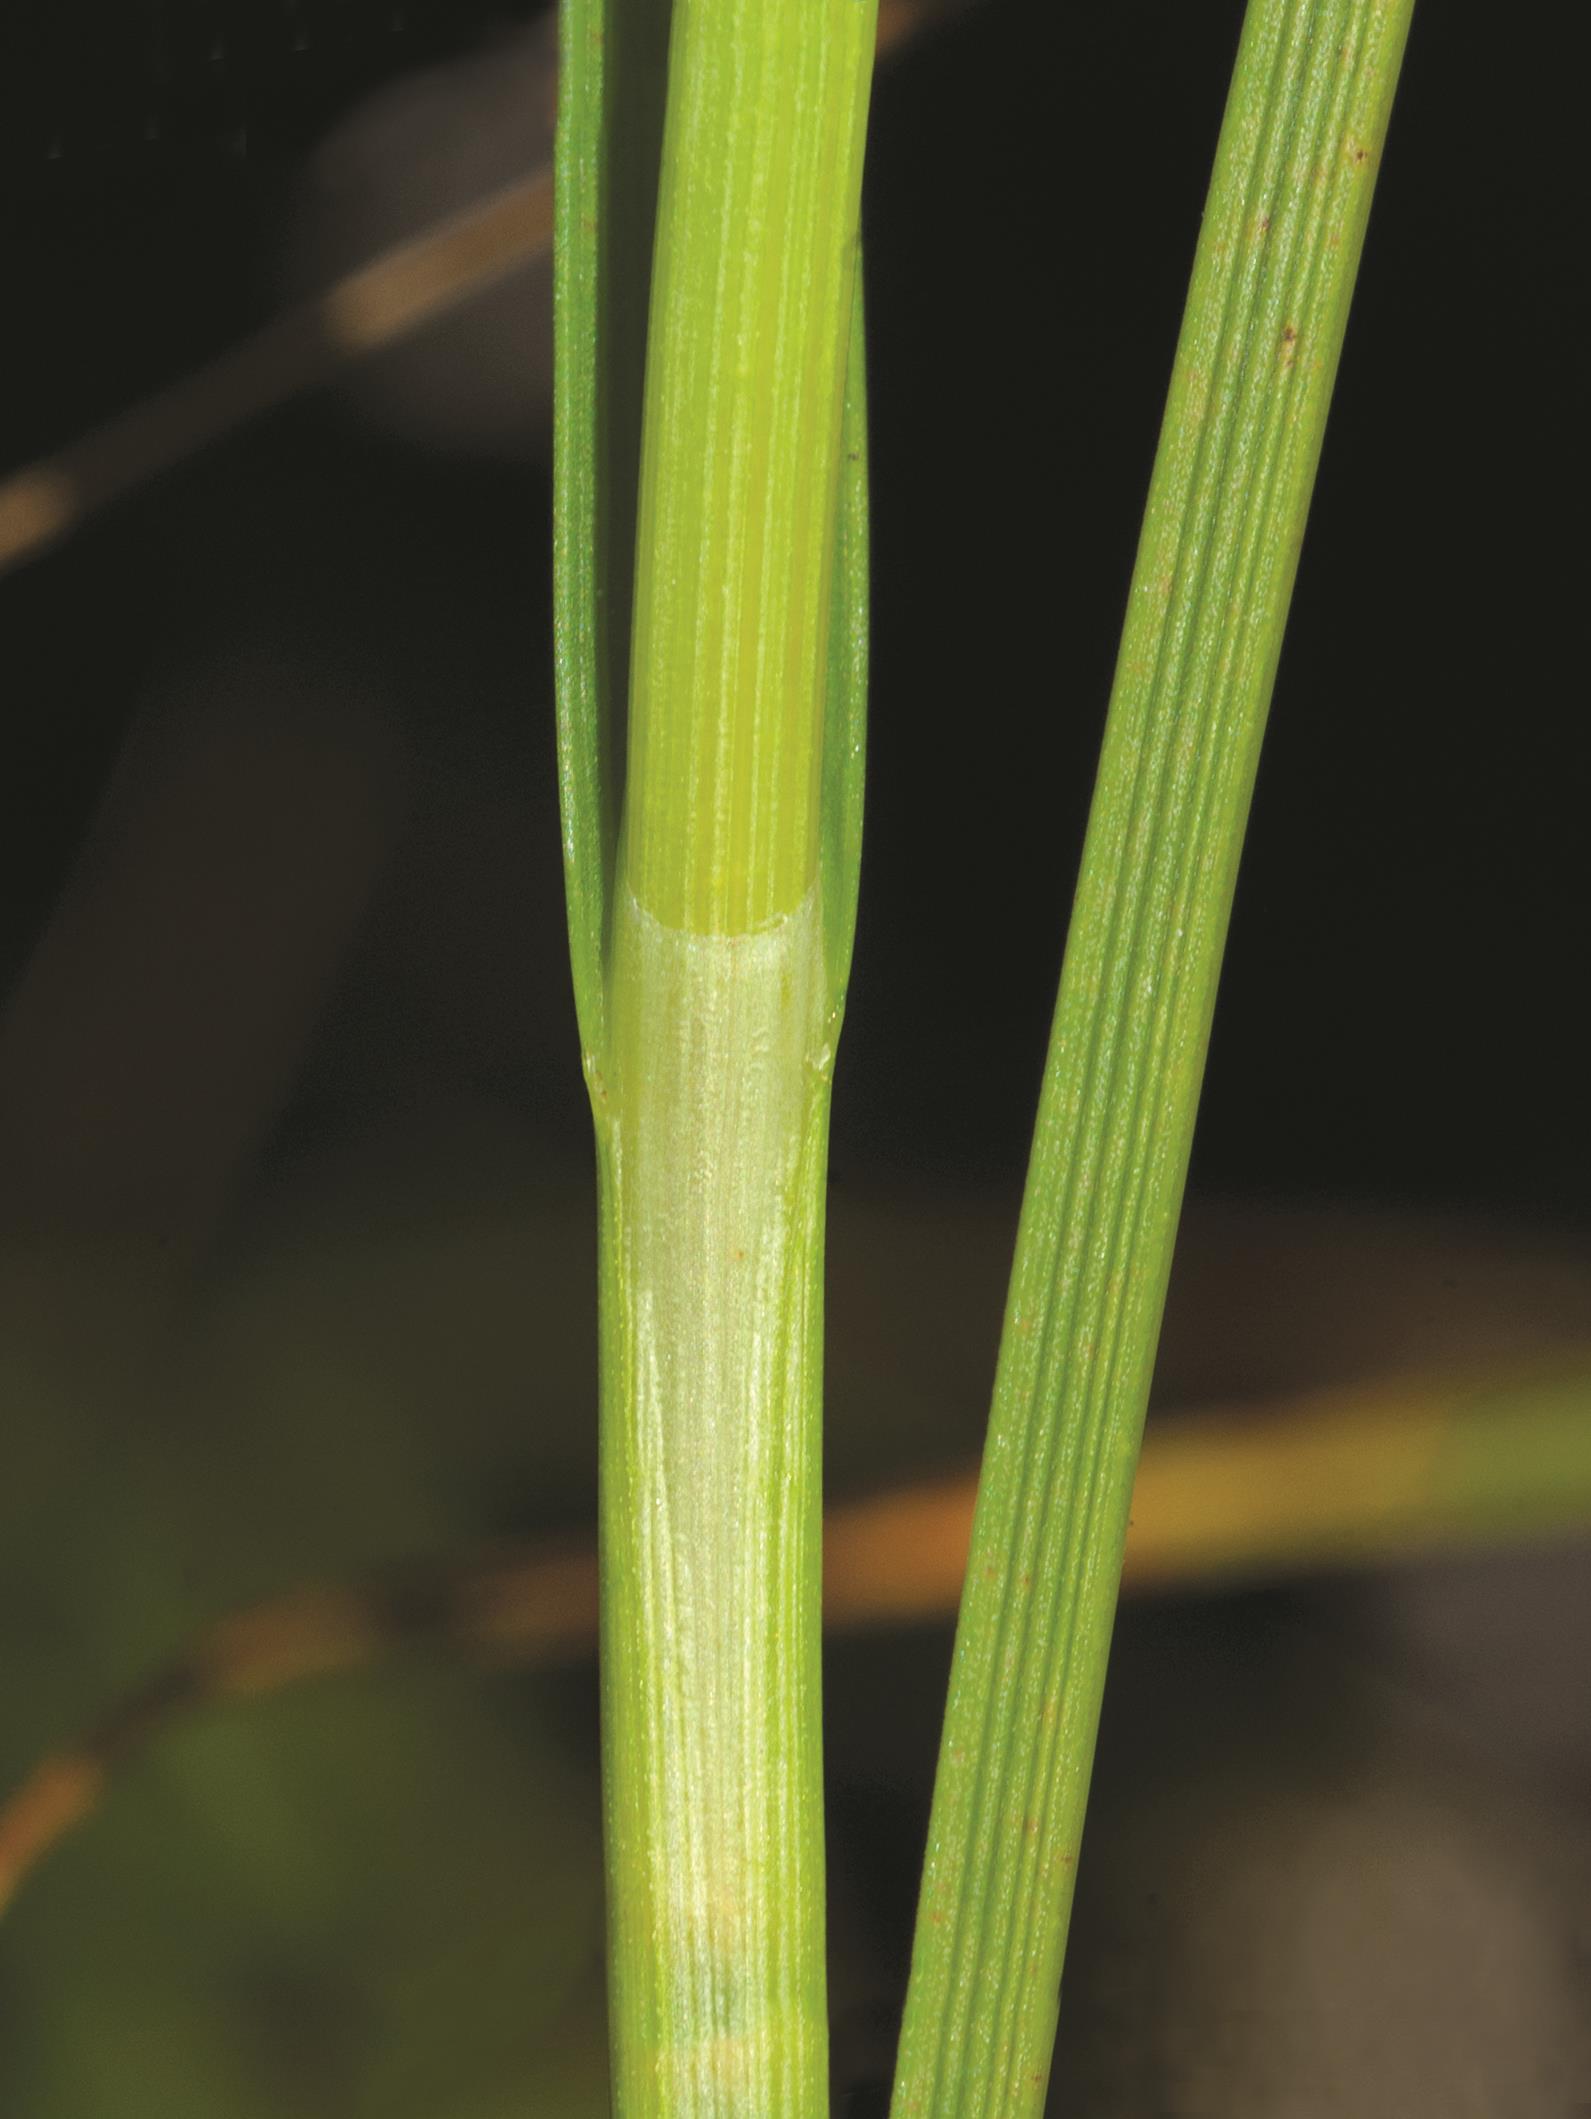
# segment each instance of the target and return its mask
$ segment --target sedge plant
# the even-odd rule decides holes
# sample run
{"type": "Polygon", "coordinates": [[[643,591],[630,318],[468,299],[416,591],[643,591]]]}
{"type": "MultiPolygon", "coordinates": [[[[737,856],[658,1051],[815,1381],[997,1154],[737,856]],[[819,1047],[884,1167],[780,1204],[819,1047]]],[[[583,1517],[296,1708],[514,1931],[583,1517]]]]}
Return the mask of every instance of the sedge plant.
{"type": "MultiPolygon", "coordinates": [[[[819,1415],[822,1236],[828,1094],[848,966],[859,859],[867,500],[856,226],[875,8],[863,0],[564,0],[557,218],[556,530],[560,754],[571,949],[600,1186],[601,1612],[614,2105],[624,2119],[802,2119],[827,2109],[819,1695],[819,1415]]],[[[1045,2093],[1072,1886],[1138,1449],[1244,823],[1411,0],[1250,0],[1136,565],[1042,1092],[956,1645],[893,2108],[897,2119],[1037,2119],[1045,2093]]]]}

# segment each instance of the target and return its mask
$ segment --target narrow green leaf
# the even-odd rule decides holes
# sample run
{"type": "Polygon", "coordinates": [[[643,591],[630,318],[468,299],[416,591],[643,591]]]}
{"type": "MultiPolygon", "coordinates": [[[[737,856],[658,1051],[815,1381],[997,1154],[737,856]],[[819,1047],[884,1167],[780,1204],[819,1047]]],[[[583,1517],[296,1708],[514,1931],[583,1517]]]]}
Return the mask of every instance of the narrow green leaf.
{"type": "Polygon", "coordinates": [[[646,327],[671,9],[668,0],[561,0],[559,107],[555,154],[554,606],[558,751],[567,911],[577,1012],[587,1074],[595,1083],[606,1036],[606,959],[612,919],[623,707],[628,672],[646,327]]]}
{"type": "Polygon", "coordinates": [[[855,274],[843,409],[822,757],[821,847],[822,908],[830,1016],[836,1033],[844,1004],[854,940],[861,862],[869,644],[869,506],[865,331],[862,269],[855,274]]]}
{"type": "Polygon", "coordinates": [[[1040,1103],[955,1653],[893,2107],[897,2119],[1027,2119],[1043,2110],[1073,1882],[1133,1479],[1244,824],[1376,170],[1411,12],[1411,0],[1251,0],[1220,142],[1137,560],[1040,1103]]]}

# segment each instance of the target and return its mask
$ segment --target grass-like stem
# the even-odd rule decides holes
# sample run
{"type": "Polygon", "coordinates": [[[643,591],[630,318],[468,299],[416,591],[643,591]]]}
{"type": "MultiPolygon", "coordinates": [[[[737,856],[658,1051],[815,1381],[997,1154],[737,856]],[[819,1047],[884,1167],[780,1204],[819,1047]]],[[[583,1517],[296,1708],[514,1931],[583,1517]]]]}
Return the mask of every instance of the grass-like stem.
{"type": "Polygon", "coordinates": [[[865,669],[865,438],[856,286],[861,155],[877,21],[873,0],[675,0],[670,31],[642,391],[633,318],[621,308],[652,179],[623,120],[629,95],[644,111],[659,14],[602,0],[566,0],[560,215],[557,451],[561,756],[572,953],[600,1163],[601,1605],[610,2008],[616,2109],[623,2119],[809,2119],[827,2105],[821,1738],[821,1290],[829,1087],[854,918],[865,669]],[[627,666],[627,773],[616,790],[617,682],[627,666]]]}

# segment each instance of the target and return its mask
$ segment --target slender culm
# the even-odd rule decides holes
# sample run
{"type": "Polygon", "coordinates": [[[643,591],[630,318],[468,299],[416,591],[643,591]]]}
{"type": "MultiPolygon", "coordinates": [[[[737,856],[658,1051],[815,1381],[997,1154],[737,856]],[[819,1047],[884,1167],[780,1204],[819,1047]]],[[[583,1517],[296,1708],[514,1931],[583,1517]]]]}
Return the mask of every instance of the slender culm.
{"type": "Polygon", "coordinates": [[[821,1280],[828,1100],[854,914],[865,662],[865,466],[856,262],[861,156],[877,12],[868,0],[675,0],[659,161],[638,459],[624,461],[626,377],[600,354],[622,282],[620,249],[649,183],[619,117],[658,12],[568,0],[560,172],[558,549],[561,749],[572,950],[597,1137],[600,1189],[602,1660],[614,2104],[624,2119],[813,2119],[828,2109],[821,1745],[821,1280]],[[628,667],[627,761],[621,802],[609,732],[621,662],[628,667]],[[621,510],[635,496],[633,579],[621,510]]]}

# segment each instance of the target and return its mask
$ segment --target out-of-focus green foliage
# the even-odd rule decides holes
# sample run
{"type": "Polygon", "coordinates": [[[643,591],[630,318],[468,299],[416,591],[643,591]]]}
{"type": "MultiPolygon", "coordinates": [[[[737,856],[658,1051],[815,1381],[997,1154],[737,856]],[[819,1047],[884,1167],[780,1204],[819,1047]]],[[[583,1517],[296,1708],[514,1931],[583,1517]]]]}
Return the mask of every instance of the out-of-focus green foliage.
{"type": "MultiPolygon", "coordinates": [[[[600,2016],[601,1879],[589,1683],[451,1666],[442,1654],[179,1720],[116,1781],[102,1810],[23,1890],[0,1931],[0,2111],[53,2119],[497,2119],[532,2110],[575,2118],[606,2111],[606,2064],[600,2016]]],[[[506,1496],[531,1522],[582,1498],[573,1464],[591,1449],[591,1379],[545,1375],[527,1446],[528,1288],[557,1288],[557,1249],[526,1185],[491,1174],[487,1143],[473,1176],[441,1157],[401,1179],[345,1170],[340,1183],[283,1194],[190,1311],[151,1347],[114,1261],[59,1267],[46,1292],[11,1261],[7,1480],[0,1501],[6,1688],[0,1727],[0,1778],[7,1786],[208,1618],[251,1597],[409,1557],[459,1552],[500,1527],[506,1496]],[[142,1382],[112,1394],[106,1379],[133,1350],[142,1382]]]]}

